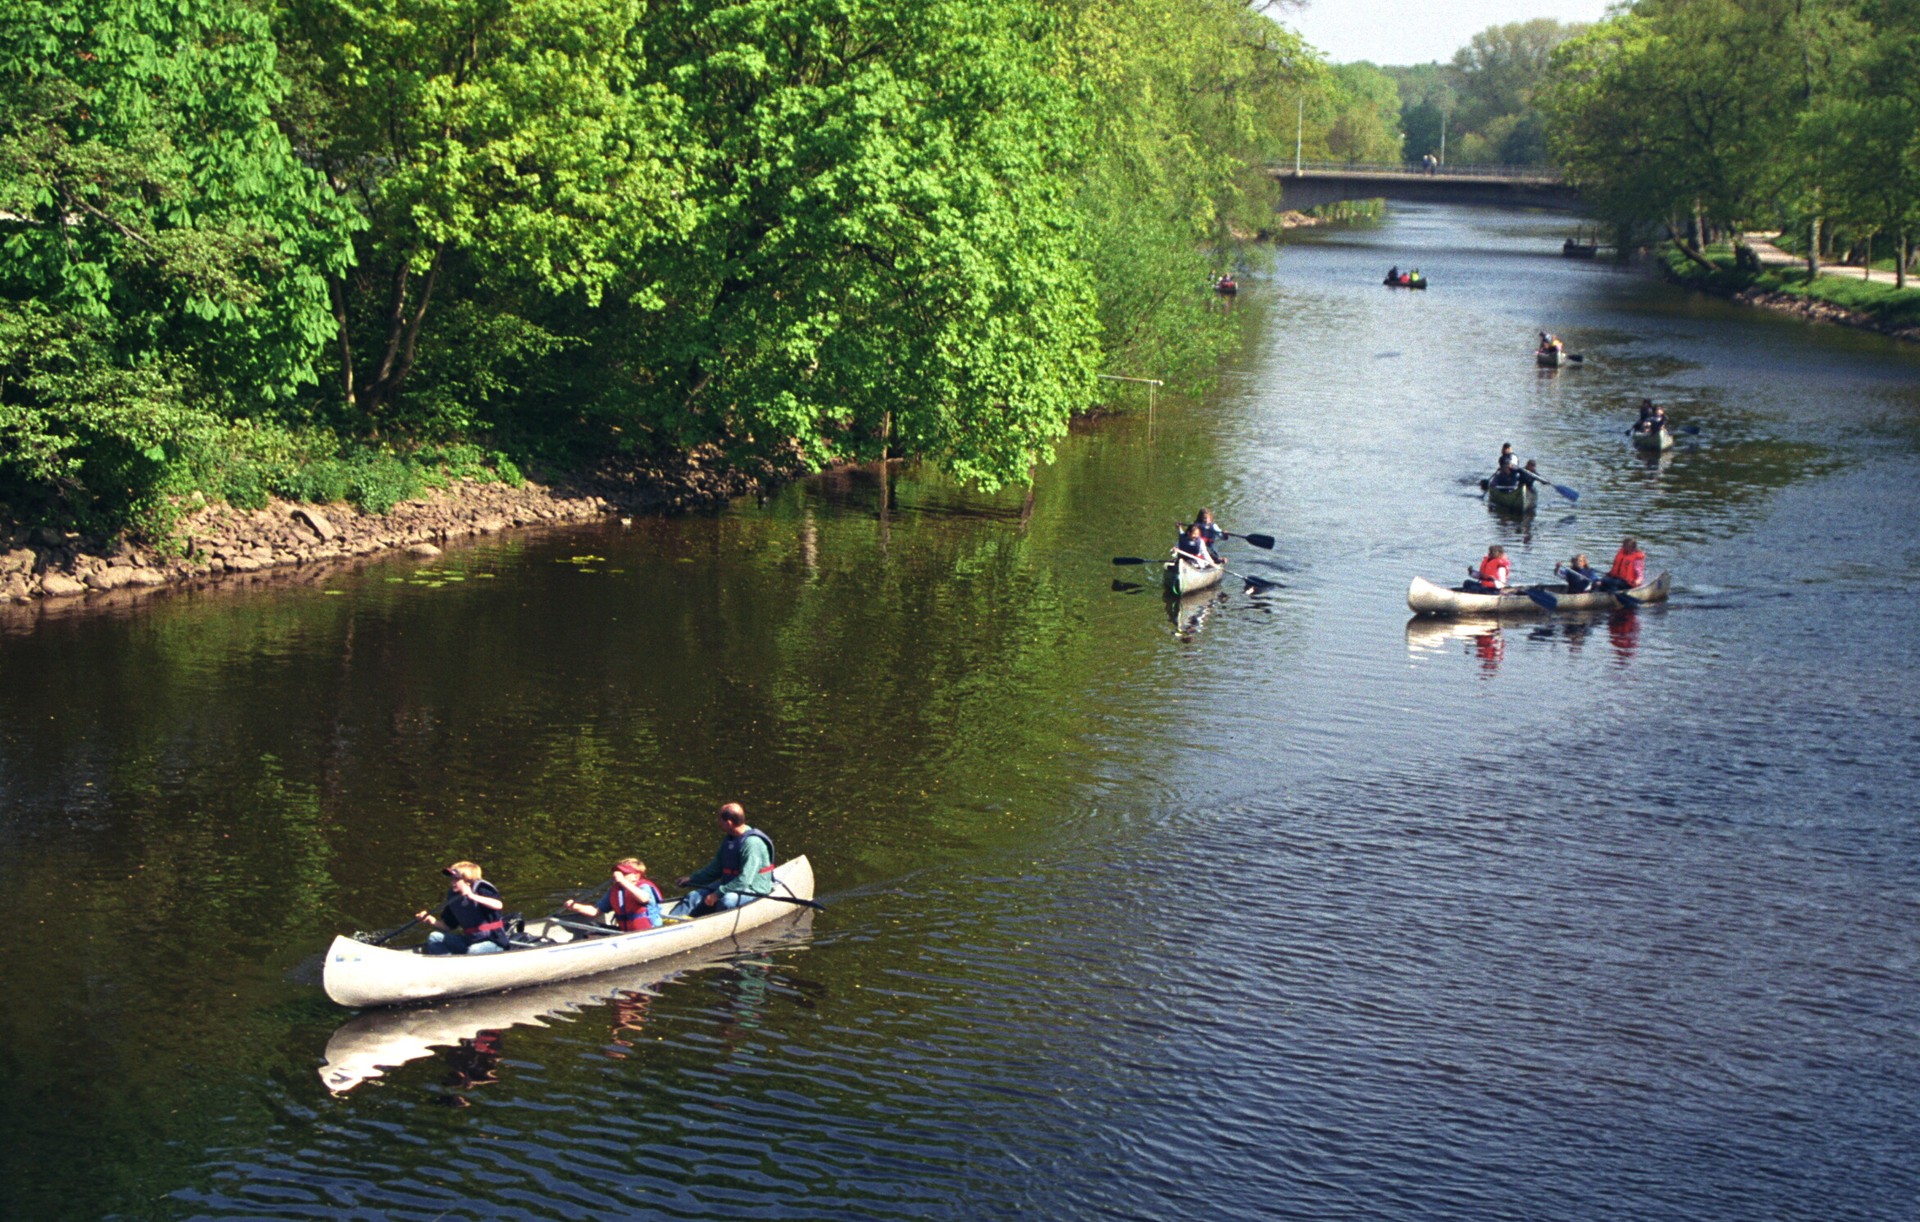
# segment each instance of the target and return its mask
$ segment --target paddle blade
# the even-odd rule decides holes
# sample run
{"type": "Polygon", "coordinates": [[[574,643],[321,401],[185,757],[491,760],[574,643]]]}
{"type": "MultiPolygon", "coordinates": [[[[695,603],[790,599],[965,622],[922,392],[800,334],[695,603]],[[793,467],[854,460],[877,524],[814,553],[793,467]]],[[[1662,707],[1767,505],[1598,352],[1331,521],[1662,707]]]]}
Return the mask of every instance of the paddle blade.
{"type": "Polygon", "coordinates": [[[1696,425],[1689,425],[1669,430],[1676,433],[1688,436],[1697,435],[1701,432],[1700,426],[1696,425]]]}
{"type": "Polygon", "coordinates": [[[1112,563],[1117,566],[1144,565],[1155,562],[1146,558],[1123,556],[1113,558],[1112,563]]]}
{"type": "Polygon", "coordinates": [[[1530,587],[1525,592],[1526,596],[1532,601],[1543,608],[1549,610],[1557,610],[1558,602],[1556,597],[1537,587],[1530,587]]]}
{"type": "Polygon", "coordinates": [[[1138,583],[1114,579],[1111,583],[1111,591],[1119,593],[1136,593],[1144,588],[1138,583]]]}
{"type": "Polygon", "coordinates": [[[1566,359],[1574,363],[1584,363],[1584,354],[1567,354],[1566,359]]]}
{"type": "Polygon", "coordinates": [[[1569,487],[1556,484],[1551,484],[1555,491],[1571,502],[1577,502],[1580,496],[1579,492],[1569,487]]]}
{"type": "Polygon", "coordinates": [[[1644,605],[1644,600],[1640,599],[1622,591],[1615,591],[1614,596],[1619,605],[1630,608],[1636,608],[1644,605]]]}
{"type": "Polygon", "coordinates": [[[1274,589],[1282,588],[1282,583],[1275,581],[1247,575],[1241,575],[1248,589],[1257,592],[1262,592],[1274,589]]]}
{"type": "Polygon", "coordinates": [[[1276,541],[1273,536],[1265,534],[1247,534],[1238,537],[1252,545],[1267,550],[1272,550],[1275,546],[1276,541]]]}

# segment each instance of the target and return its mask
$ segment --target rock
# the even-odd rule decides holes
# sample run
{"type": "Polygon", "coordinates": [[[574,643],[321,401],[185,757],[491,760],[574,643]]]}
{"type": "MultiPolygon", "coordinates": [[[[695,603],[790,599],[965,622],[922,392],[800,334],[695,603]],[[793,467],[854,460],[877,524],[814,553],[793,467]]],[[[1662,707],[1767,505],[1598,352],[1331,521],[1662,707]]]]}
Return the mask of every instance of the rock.
{"type": "Polygon", "coordinates": [[[246,573],[258,571],[265,566],[261,561],[248,556],[228,558],[225,562],[225,571],[246,573]]]}
{"type": "Polygon", "coordinates": [[[0,581],[0,601],[25,601],[29,598],[27,581],[25,577],[19,574],[13,574],[0,581]]]}
{"type": "Polygon", "coordinates": [[[139,587],[152,587],[164,584],[167,579],[164,574],[149,568],[135,568],[129,571],[128,585],[139,587]]]}
{"type": "Polygon", "coordinates": [[[303,524],[315,534],[322,543],[330,543],[338,538],[338,533],[327,517],[318,510],[307,506],[296,506],[291,513],[293,519],[303,524]]]}
{"type": "Polygon", "coordinates": [[[420,542],[407,547],[408,554],[422,558],[428,558],[439,557],[442,553],[442,549],[430,543],[420,542]]]}
{"type": "Polygon", "coordinates": [[[28,548],[18,548],[0,555],[0,574],[25,573],[32,571],[37,558],[36,552],[28,548]]]}
{"type": "Polygon", "coordinates": [[[59,598],[76,596],[84,594],[87,588],[83,583],[62,574],[49,572],[43,575],[40,583],[43,594],[50,598],[59,598]]]}
{"type": "Polygon", "coordinates": [[[108,567],[94,570],[86,575],[83,582],[87,587],[102,591],[117,589],[128,584],[132,570],[128,568],[116,568],[108,567]]]}

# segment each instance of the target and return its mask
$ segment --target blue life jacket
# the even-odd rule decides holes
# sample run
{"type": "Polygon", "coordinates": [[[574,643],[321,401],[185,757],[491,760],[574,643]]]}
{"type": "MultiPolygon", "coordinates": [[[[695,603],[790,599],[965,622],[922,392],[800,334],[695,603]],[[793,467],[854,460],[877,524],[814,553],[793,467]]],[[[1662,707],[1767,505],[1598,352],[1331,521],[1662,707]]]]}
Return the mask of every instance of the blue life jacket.
{"type": "MultiPolygon", "coordinates": [[[[442,916],[446,923],[455,927],[471,941],[492,941],[504,947],[508,945],[508,936],[505,930],[504,910],[491,908],[469,899],[450,888],[442,916]]],[[[489,881],[482,879],[470,884],[476,893],[495,899],[502,898],[496,887],[489,881]]]]}
{"type": "Polygon", "coordinates": [[[718,857],[723,881],[739,877],[744,864],[744,854],[743,841],[748,837],[755,837],[765,844],[768,853],[769,863],[760,873],[770,873],[778,861],[772,840],[764,833],[754,828],[746,828],[740,835],[726,837],[719,848],[718,857]]]}

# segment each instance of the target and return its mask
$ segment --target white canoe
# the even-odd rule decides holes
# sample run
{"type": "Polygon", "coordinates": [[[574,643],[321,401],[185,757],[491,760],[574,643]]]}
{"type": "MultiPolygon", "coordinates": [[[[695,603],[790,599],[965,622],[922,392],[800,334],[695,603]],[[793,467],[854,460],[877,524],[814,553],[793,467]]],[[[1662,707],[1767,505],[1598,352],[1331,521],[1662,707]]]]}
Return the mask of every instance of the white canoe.
{"type": "MultiPolygon", "coordinates": [[[[1522,592],[1487,594],[1445,587],[1416,576],[1410,584],[1407,600],[1409,608],[1418,615],[1453,617],[1492,617],[1536,616],[1551,613],[1522,592]]],[[[1614,592],[1568,593],[1564,584],[1539,587],[1556,599],[1555,611],[1578,611],[1608,609],[1619,604],[1614,592]]],[[[1665,601],[1670,591],[1670,574],[1663,573],[1653,581],[1624,592],[1631,599],[1641,602],[1665,601]]]]}
{"type": "Polygon", "coordinates": [[[1562,350],[1547,349],[1536,351],[1536,361],[1540,367],[1557,368],[1567,363],[1567,354],[1562,350]]]}
{"type": "Polygon", "coordinates": [[[1224,565],[1216,565],[1210,568],[1201,568],[1175,561],[1166,563],[1163,570],[1163,586],[1167,593],[1179,596],[1184,596],[1219,585],[1226,572],[1224,565]]]}
{"type": "MultiPolygon", "coordinates": [[[[326,954],[322,981],[329,998],[342,1005],[360,1007],[400,1005],[507,990],[610,971],[689,951],[739,934],[791,914],[799,906],[768,897],[728,912],[663,925],[653,930],[570,940],[564,928],[539,921],[529,922],[529,933],[554,937],[550,943],[495,954],[427,956],[417,949],[395,950],[337,936],[326,954]]],[[[775,894],[811,900],[815,878],[808,859],[802,855],[781,864],[774,872],[775,894]]]]}
{"type": "Polygon", "coordinates": [[[581,1010],[634,995],[651,995],[673,977],[731,962],[742,954],[789,943],[809,930],[814,912],[796,905],[785,905],[787,916],[737,939],[726,939],[694,951],[587,978],[409,1008],[388,1008],[362,1011],[339,1027],[328,1041],[319,1075],[328,1089],[338,1095],[405,1064],[478,1038],[484,1032],[501,1032],[517,1026],[545,1026],[569,1020],[581,1010]]]}
{"type": "Polygon", "coordinates": [[[1663,425],[1656,431],[1648,431],[1635,428],[1631,435],[1632,443],[1635,448],[1644,451],[1657,452],[1666,450],[1674,444],[1673,434],[1663,425]]]}

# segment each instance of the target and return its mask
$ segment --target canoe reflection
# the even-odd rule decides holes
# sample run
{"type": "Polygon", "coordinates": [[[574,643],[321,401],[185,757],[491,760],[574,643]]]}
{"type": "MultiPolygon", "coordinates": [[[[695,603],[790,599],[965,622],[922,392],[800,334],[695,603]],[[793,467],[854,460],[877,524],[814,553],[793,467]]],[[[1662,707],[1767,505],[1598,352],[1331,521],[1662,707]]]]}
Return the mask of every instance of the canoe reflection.
{"type": "Polygon", "coordinates": [[[1641,612],[1627,608],[1617,608],[1609,612],[1574,613],[1539,621],[1504,622],[1492,619],[1439,620],[1416,616],[1405,625],[1409,659],[1419,659],[1422,655],[1457,651],[1478,661],[1484,674],[1495,674],[1506,652],[1506,633],[1523,634],[1526,641],[1548,642],[1557,638],[1565,642],[1570,654],[1580,653],[1598,625],[1604,625],[1618,662],[1628,662],[1637,649],[1641,612]]]}
{"type": "Polygon", "coordinates": [[[612,1042],[623,1050],[632,1048],[659,986],[683,973],[736,963],[746,956],[755,970],[766,966],[761,956],[776,946],[806,939],[811,930],[813,910],[799,908],[793,916],[753,930],[739,938],[628,969],[543,986],[412,1009],[366,1011],[340,1026],[328,1041],[319,1074],[327,1089],[339,1095],[406,1063],[445,1051],[449,1067],[448,1085],[461,1089],[496,1080],[504,1033],[515,1026],[546,1026],[548,1018],[611,1002],[612,1042]]]}

